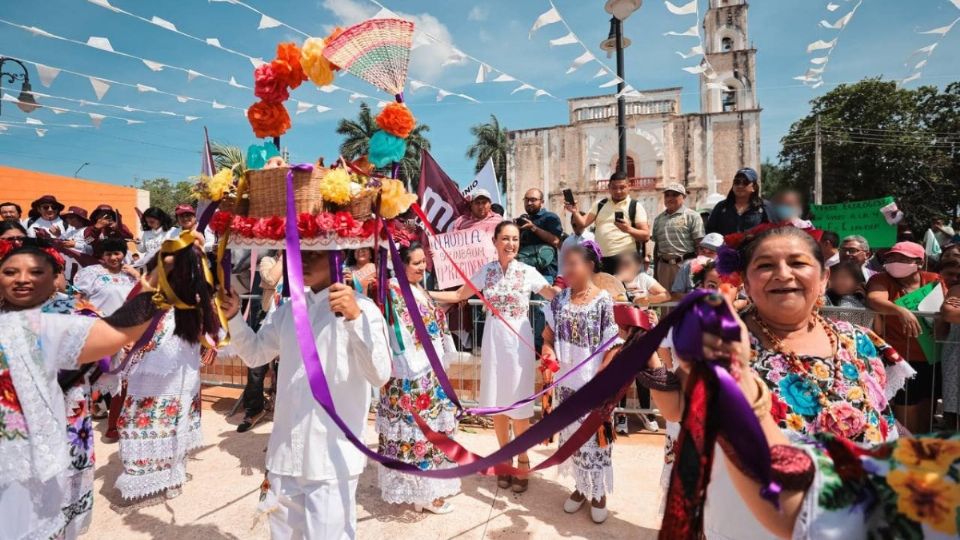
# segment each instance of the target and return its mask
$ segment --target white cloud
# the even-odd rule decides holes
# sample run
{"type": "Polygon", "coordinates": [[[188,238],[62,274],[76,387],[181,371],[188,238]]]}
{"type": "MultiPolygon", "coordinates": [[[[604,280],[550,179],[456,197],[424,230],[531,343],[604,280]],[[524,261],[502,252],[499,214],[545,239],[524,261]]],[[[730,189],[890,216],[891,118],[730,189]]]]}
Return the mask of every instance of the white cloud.
{"type": "Polygon", "coordinates": [[[489,15],[489,11],[488,7],[479,5],[474,5],[470,11],[468,15],[468,20],[475,21],[486,21],[489,15]]]}
{"type": "MultiPolygon", "coordinates": [[[[419,47],[412,52],[409,71],[409,77],[432,83],[436,82],[442,74],[444,61],[448,65],[465,63],[467,60],[448,61],[453,54],[450,44],[454,42],[449,29],[432,15],[425,13],[414,15],[396,11],[398,17],[413,21],[415,25],[415,33],[423,32],[438,39],[440,43],[430,39],[430,44],[419,47]]],[[[372,4],[355,0],[322,0],[322,6],[333,13],[340,25],[352,25],[374,16],[380,11],[372,4]]]]}

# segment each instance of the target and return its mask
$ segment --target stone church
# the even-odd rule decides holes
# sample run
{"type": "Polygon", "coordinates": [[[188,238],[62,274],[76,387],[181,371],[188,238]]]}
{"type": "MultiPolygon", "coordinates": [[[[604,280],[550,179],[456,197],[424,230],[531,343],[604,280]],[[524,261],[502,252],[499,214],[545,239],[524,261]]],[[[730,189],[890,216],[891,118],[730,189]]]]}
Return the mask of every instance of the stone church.
{"type": "MultiPolygon", "coordinates": [[[[681,113],[681,87],[638,91],[643,95],[626,98],[627,175],[630,179],[633,197],[640,200],[651,220],[662,210],[662,198],[657,189],[676,181],[686,186],[688,207],[699,208],[729,191],[736,170],[748,166],[760,171],[760,109],[756,94],[756,50],[749,40],[747,21],[748,6],[745,0],[711,0],[703,21],[705,57],[702,64],[706,69],[699,77],[700,112],[681,113]]],[[[616,94],[568,99],[569,124],[511,131],[509,135],[513,148],[507,163],[508,188],[507,202],[512,215],[522,214],[524,190],[537,186],[547,195],[547,208],[561,214],[565,228],[569,230],[569,217],[563,213],[562,189],[573,189],[583,211],[595,200],[606,196],[606,181],[616,169],[618,157],[616,94]]],[[[631,72],[628,51],[626,71],[631,72]]]]}

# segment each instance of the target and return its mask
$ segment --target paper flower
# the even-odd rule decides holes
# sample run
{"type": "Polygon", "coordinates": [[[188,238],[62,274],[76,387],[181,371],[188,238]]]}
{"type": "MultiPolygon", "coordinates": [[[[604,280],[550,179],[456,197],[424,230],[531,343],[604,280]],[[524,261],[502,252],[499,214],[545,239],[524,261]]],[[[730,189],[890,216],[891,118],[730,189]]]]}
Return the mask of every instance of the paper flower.
{"type": "Polygon", "coordinates": [[[209,229],[218,235],[223,235],[230,226],[233,220],[234,216],[232,213],[224,211],[217,211],[212,218],[209,224],[209,229]]]}
{"type": "Polygon", "coordinates": [[[287,42],[278,44],[276,59],[270,64],[275,65],[276,70],[281,76],[287,86],[292,89],[296,89],[307,77],[301,64],[301,50],[294,42],[287,42]]]}
{"type": "Polygon", "coordinates": [[[259,98],[268,103],[281,103],[289,98],[287,83],[281,70],[288,68],[279,65],[276,61],[271,63],[262,65],[255,69],[254,74],[254,94],[259,98]]]}
{"type": "Polygon", "coordinates": [[[319,186],[320,193],[324,201],[330,202],[336,204],[345,204],[349,202],[351,198],[350,191],[350,174],[343,168],[336,168],[328,171],[324,176],[319,186]]]}
{"type": "Polygon", "coordinates": [[[928,525],[935,530],[950,535],[957,534],[956,508],[960,505],[960,485],[933,472],[906,470],[894,470],[887,475],[887,483],[897,495],[897,509],[911,519],[919,523],[928,525]]]}
{"type": "Polygon", "coordinates": [[[286,109],[282,103],[269,103],[265,101],[260,101],[251,106],[247,112],[248,119],[254,131],[256,137],[260,138],[267,137],[276,137],[285,133],[291,126],[291,121],[286,109]]]}
{"type": "Polygon", "coordinates": [[[306,75],[312,82],[318,86],[325,86],[331,84],[334,79],[334,66],[322,55],[325,44],[324,40],[320,38],[308,38],[304,43],[300,53],[300,61],[302,68],[306,75]]]}
{"type": "Polygon", "coordinates": [[[369,141],[369,161],[376,167],[380,168],[385,167],[395,162],[399,162],[404,156],[406,152],[406,141],[400,138],[378,129],[374,134],[369,141]]]}
{"type": "Polygon", "coordinates": [[[253,228],[252,232],[254,237],[263,238],[274,240],[284,239],[286,222],[285,218],[277,216],[271,216],[271,217],[259,220],[253,228]]]}
{"type": "Polygon", "coordinates": [[[384,131],[399,138],[406,139],[414,128],[416,123],[415,119],[409,110],[403,103],[389,103],[376,117],[376,124],[384,131]]]}
{"type": "Polygon", "coordinates": [[[314,215],[308,212],[304,212],[299,214],[297,219],[298,231],[301,238],[316,238],[321,232],[314,215]]]}
{"type": "Polygon", "coordinates": [[[229,193],[233,186],[233,182],[234,178],[232,169],[223,168],[212,177],[207,177],[205,184],[206,186],[205,191],[210,200],[215,201],[220,201],[229,193]]]}
{"type": "Polygon", "coordinates": [[[401,181],[392,179],[382,179],[380,211],[381,216],[387,219],[392,219],[406,211],[417,198],[416,194],[407,193],[401,181]]]}
{"type": "Polygon", "coordinates": [[[905,438],[899,441],[892,457],[907,467],[945,475],[955,462],[960,459],[960,441],[927,437],[918,437],[916,438],[905,438]]]}

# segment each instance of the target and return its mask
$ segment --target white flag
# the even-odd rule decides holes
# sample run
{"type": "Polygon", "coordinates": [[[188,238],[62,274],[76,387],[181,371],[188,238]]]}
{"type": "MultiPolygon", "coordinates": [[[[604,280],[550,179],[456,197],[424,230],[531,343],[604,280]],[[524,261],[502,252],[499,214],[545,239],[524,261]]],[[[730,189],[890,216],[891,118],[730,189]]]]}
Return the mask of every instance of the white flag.
{"type": "Polygon", "coordinates": [[[672,14],[679,15],[684,15],[695,14],[697,11],[697,0],[692,0],[688,3],[682,6],[677,6],[668,1],[665,0],[665,4],[667,8],[672,14]]]}
{"type": "Polygon", "coordinates": [[[181,116],[176,113],[169,111],[159,111],[158,110],[159,114],[170,116],[181,116]]]}
{"type": "Polygon", "coordinates": [[[341,89],[337,86],[332,84],[331,84],[320,87],[319,86],[319,90],[324,93],[332,93],[341,89]]]}
{"type": "Polygon", "coordinates": [[[575,44],[579,42],[578,41],[577,37],[573,32],[569,32],[568,34],[562,37],[553,39],[548,42],[551,47],[556,46],[575,44]]]}
{"type": "Polygon", "coordinates": [[[959,18],[953,21],[953,22],[946,26],[941,27],[932,29],[927,31],[919,32],[921,34],[935,34],[943,36],[944,35],[951,31],[952,27],[960,20],[959,18]]]}
{"type": "Polygon", "coordinates": [[[921,76],[921,72],[918,71],[900,81],[901,86],[902,85],[915,80],[919,79],[921,76]]]}
{"type": "Polygon", "coordinates": [[[805,74],[798,76],[792,78],[795,80],[801,81],[805,83],[810,82],[817,80],[819,79],[815,78],[811,78],[805,74]]]}
{"type": "Polygon", "coordinates": [[[534,97],[547,96],[554,97],[550,93],[545,90],[541,89],[537,89],[534,97]]]}
{"type": "Polygon", "coordinates": [[[686,36],[695,37],[699,36],[698,31],[697,25],[695,24],[683,32],[670,31],[663,34],[663,35],[668,36],[686,36]]]}
{"type": "Polygon", "coordinates": [[[189,123],[194,121],[198,119],[200,117],[192,116],[185,116],[184,119],[186,123],[189,123]]]}
{"type": "Polygon", "coordinates": [[[349,103],[353,103],[354,101],[358,99],[369,98],[367,95],[360,93],[355,92],[350,95],[348,99],[349,103]]]}
{"type": "Polygon", "coordinates": [[[916,50],[911,54],[911,56],[919,54],[931,54],[940,42],[938,42],[916,50]]]}
{"type": "Polygon", "coordinates": [[[512,82],[517,80],[513,77],[505,73],[501,73],[498,77],[495,78],[493,82],[512,82]]]}
{"type": "Polygon", "coordinates": [[[496,174],[492,159],[488,159],[482,169],[476,174],[474,178],[468,186],[462,189],[461,193],[464,197],[469,199],[478,190],[486,190],[491,194],[493,203],[502,204],[501,196],[496,177],[496,174]]]}
{"type": "Polygon", "coordinates": [[[91,3],[111,10],[117,13],[118,9],[111,5],[108,0],[87,0],[91,3]]]}
{"type": "Polygon", "coordinates": [[[197,77],[202,75],[202,74],[198,72],[188,68],[187,72],[188,82],[192,81],[193,80],[197,77]]]}
{"type": "Polygon", "coordinates": [[[520,91],[534,89],[534,87],[526,83],[523,83],[512,91],[511,94],[512,95],[520,91]]]}
{"type": "Polygon", "coordinates": [[[924,67],[928,62],[928,61],[929,60],[925,59],[916,64],[914,67],[914,70],[917,71],[924,67]]]}
{"type": "Polygon", "coordinates": [[[315,107],[318,113],[323,113],[332,110],[331,108],[322,105],[318,105],[315,107]]]}
{"type": "Polygon", "coordinates": [[[314,105],[303,101],[297,101],[297,109],[295,114],[299,115],[300,114],[314,107],[314,105]]]}
{"type": "Polygon", "coordinates": [[[683,53],[679,51],[675,52],[684,59],[688,59],[694,56],[700,55],[704,54],[704,49],[700,44],[691,48],[687,53],[683,53]]]}
{"type": "Polygon", "coordinates": [[[176,96],[176,100],[181,103],[187,103],[191,98],[184,96],[178,96],[180,95],[176,96]]]}
{"type": "Polygon", "coordinates": [[[557,10],[553,5],[551,9],[539,16],[533,24],[528,34],[528,39],[532,39],[532,35],[539,29],[547,25],[553,24],[561,21],[562,18],[557,10]]]}
{"type": "Polygon", "coordinates": [[[110,84],[102,80],[92,77],[88,77],[89,80],[94,90],[98,100],[101,100],[110,88],[111,86],[110,84]]]}
{"type": "MultiPolygon", "coordinates": [[[[413,92],[427,85],[421,81],[412,79],[409,82],[409,84],[411,92],[413,92]]],[[[352,102],[352,98],[350,101],[352,102]]]]}
{"type": "Polygon", "coordinates": [[[699,74],[704,73],[707,69],[706,65],[701,64],[694,66],[687,67],[681,68],[685,71],[692,74],[699,74]]]}
{"type": "Polygon", "coordinates": [[[215,109],[225,109],[226,107],[227,106],[219,103],[215,100],[211,103],[212,108],[215,109]]]}
{"type": "Polygon", "coordinates": [[[809,86],[812,88],[818,88],[824,84],[824,81],[822,80],[818,80],[817,82],[809,86]]]}
{"type": "Polygon", "coordinates": [[[144,123],[143,121],[130,119],[126,119],[127,126],[128,125],[140,124],[144,123]]]}
{"type": "Polygon", "coordinates": [[[436,97],[436,101],[439,102],[443,100],[443,99],[448,96],[452,94],[451,93],[447,91],[442,89],[438,89],[438,92],[436,97]]]}
{"type": "Polygon", "coordinates": [[[53,113],[57,115],[62,114],[68,112],[67,110],[61,108],[53,107],[49,107],[47,108],[53,112],[53,113]]]}
{"type": "Polygon", "coordinates": [[[829,57],[827,56],[823,56],[825,57],[819,57],[813,58],[809,61],[813,64],[818,65],[826,64],[829,61],[829,57]]]}
{"type": "Polygon", "coordinates": [[[592,78],[594,78],[595,79],[609,74],[609,71],[605,68],[601,67],[598,71],[592,78]]]}
{"type": "Polygon", "coordinates": [[[150,22],[153,24],[172,31],[177,31],[175,25],[171,22],[156,16],[153,16],[150,22]]]}
{"type": "Polygon", "coordinates": [[[421,32],[415,32],[413,42],[413,44],[410,50],[414,50],[422,46],[426,46],[432,44],[430,38],[421,32]]]}
{"type": "Polygon", "coordinates": [[[570,74],[578,69],[582,66],[591,61],[595,60],[594,56],[591,52],[587,51],[581,55],[574,60],[571,65],[566,72],[566,74],[570,74]]]}
{"type": "Polygon", "coordinates": [[[41,138],[45,136],[45,135],[48,130],[46,129],[42,129],[38,128],[34,130],[36,131],[37,136],[41,138]]]}
{"type": "Polygon", "coordinates": [[[249,59],[255,69],[267,63],[261,58],[255,58],[251,57],[249,59]]]}
{"type": "Polygon", "coordinates": [[[145,59],[141,60],[147,67],[153,71],[157,72],[162,70],[165,66],[161,63],[145,59]]]}
{"type": "Polygon", "coordinates": [[[229,85],[235,87],[239,88],[243,88],[243,85],[241,85],[237,82],[233,76],[231,76],[229,81],[228,82],[229,85]]]}
{"type": "Polygon", "coordinates": [[[52,34],[44,30],[34,26],[24,28],[32,33],[32,34],[45,37],[52,38],[57,37],[52,34]]]}
{"type": "Polygon", "coordinates": [[[30,125],[43,125],[45,124],[41,121],[37,119],[29,117],[28,117],[26,118],[25,119],[25,124],[30,125]]]}
{"type": "Polygon", "coordinates": [[[618,92],[616,95],[617,98],[628,94],[636,91],[631,85],[627,84],[622,91],[618,92]]]}
{"type": "Polygon", "coordinates": [[[854,15],[855,9],[845,15],[832,24],[825,20],[820,20],[820,26],[825,28],[838,30],[843,28],[847,25],[854,15]]]}
{"type": "Polygon", "coordinates": [[[207,38],[205,41],[207,44],[218,48],[222,48],[221,44],[217,38],[207,38]]]}
{"type": "Polygon", "coordinates": [[[463,63],[466,59],[466,55],[461,51],[455,48],[451,48],[451,54],[447,58],[441,65],[441,67],[453,64],[459,64],[463,63]]]}
{"type": "Polygon", "coordinates": [[[110,52],[114,52],[114,51],[108,38],[102,37],[90,37],[87,42],[88,46],[110,52]]]}
{"type": "Polygon", "coordinates": [[[136,86],[137,90],[142,93],[153,92],[157,92],[158,90],[156,88],[138,83],[136,86]]]}
{"type": "Polygon", "coordinates": [[[261,18],[258,27],[259,30],[278,27],[282,24],[281,22],[268,16],[264,14],[261,14],[261,18]]]}
{"type": "Polygon", "coordinates": [[[599,88],[607,88],[619,84],[624,81],[618,77],[615,77],[615,78],[603,84],[599,85],[599,88]]]}
{"type": "Polygon", "coordinates": [[[837,10],[840,6],[838,4],[832,3],[827,3],[829,4],[825,7],[829,12],[833,12],[837,10]]]}
{"type": "Polygon", "coordinates": [[[478,69],[478,71],[476,76],[475,83],[479,84],[485,82],[485,78],[487,74],[489,74],[492,68],[490,66],[480,63],[478,69]]]}
{"type": "Polygon", "coordinates": [[[45,87],[49,88],[55,78],[57,77],[61,70],[57,68],[52,67],[41,64],[35,64],[42,84],[45,87]]]}
{"type": "Polygon", "coordinates": [[[830,41],[818,40],[809,44],[805,52],[810,53],[816,50],[829,49],[833,48],[836,44],[838,38],[834,38],[834,39],[830,41]]]}
{"type": "Polygon", "coordinates": [[[99,128],[101,123],[105,116],[100,114],[94,113],[88,113],[89,116],[94,127],[99,128]]]}

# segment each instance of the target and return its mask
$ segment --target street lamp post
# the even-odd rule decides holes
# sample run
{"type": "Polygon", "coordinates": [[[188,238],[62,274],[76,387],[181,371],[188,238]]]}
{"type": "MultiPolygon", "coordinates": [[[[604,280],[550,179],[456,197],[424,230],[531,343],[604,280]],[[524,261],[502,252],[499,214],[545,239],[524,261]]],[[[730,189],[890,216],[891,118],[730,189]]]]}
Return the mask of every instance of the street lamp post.
{"type": "Polygon", "coordinates": [[[618,95],[617,102],[618,156],[617,172],[626,176],[626,137],[625,114],[625,100],[624,91],[626,86],[624,74],[624,57],[623,50],[630,45],[631,41],[623,36],[623,21],[642,6],[642,0],[608,0],[605,6],[605,10],[612,15],[610,22],[610,30],[607,39],[602,42],[600,46],[609,56],[614,50],[616,54],[616,70],[619,81],[617,88],[618,95]]]}
{"type": "MultiPolygon", "coordinates": [[[[20,110],[27,114],[31,113],[39,107],[33,95],[31,86],[29,80],[29,73],[25,65],[20,61],[13,58],[0,56],[0,84],[5,76],[11,85],[18,80],[23,80],[21,87],[21,91],[18,97],[17,106],[20,110]],[[21,74],[10,72],[3,72],[3,64],[8,62],[17,63],[24,72],[21,74]]],[[[0,100],[0,105],[2,105],[2,100],[0,100]]]]}
{"type": "Polygon", "coordinates": [[[90,163],[88,162],[84,162],[75,172],[73,176],[75,177],[73,178],[77,178],[79,173],[85,166],[90,165],[90,163]]]}

